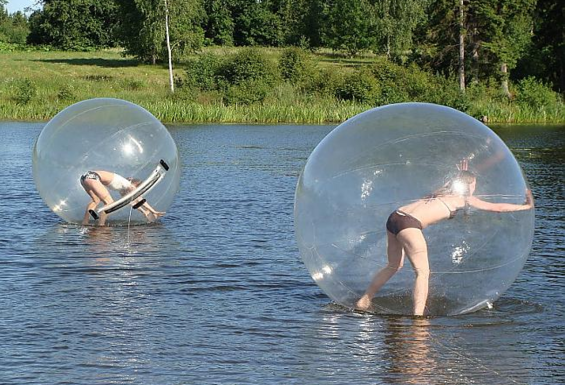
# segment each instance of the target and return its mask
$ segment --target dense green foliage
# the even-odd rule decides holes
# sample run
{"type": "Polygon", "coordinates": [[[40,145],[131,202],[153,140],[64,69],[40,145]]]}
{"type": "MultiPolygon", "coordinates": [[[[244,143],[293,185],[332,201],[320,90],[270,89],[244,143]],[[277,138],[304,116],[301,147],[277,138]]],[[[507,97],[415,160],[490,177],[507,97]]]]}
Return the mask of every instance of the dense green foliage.
{"type": "Polygon", "coordinates": [[[273,63],[269,60],[257,49],[247,48],[231,56],[225,57],[210,55],[204,55],[189,61],[186,73],[186,80],[177,79],[177,86],[182,89],[209,91],[213,91],[221,95],[225,104],[250,104],[263,101],[277,81],[279,75],[273,63]]]}
{"type": "MultiPolygon", "coordinates": [[[[154,64],[158,61],[163,60],[167,57],[165,41],[165,0],[113,0],[118,6],[118,14],[120,22],[117,32],[117,37],[126,50],[127,54],[134,56],[143,61],[147,61],[154,64]]],[[[172,50],[175,57],[181,57],[187,52],[191,52],[198,49],[202,46],[204,35],[201,25],[205,16],[201,0],[168,0],[168,6],[170,23],[169,28],[172,50]]]]}
{"type": "Polygon", "coordinates": [[[534,76],[550,84],[553,84],[554,88],[565,92],[565,8],[561,0],[538,0],[536,10],[534,16],[532,44],[528,46],[524,57],[519,60],[516,71],[514,71],[515,78],[524,78],[530,76],[534,76]]]}
{"type": "Polygon", "coordinates": [[[299,85],[311,79],[314,74],[314,63],[310,55],[302,49],[295,47],[291,47],[284,50],[279,61],[279,67],[282,78],[294,84],[299,85]]]}
{"type": "Polygon", "coordinates": [[[406,66],[393,63],[385,57],[365,56],[353,58],[337,57],[330,52],[313,52],[296,49],[204,47],[203,53],[191,55],[185,70],[177,66],[177,91],[172,95],[168,88],[168,72],[166,67],[146,64],[122,57],[120,49],[79,52],[49,51],[45,47],[29,52],[25,49],[4,51],[0,43],[0,114],[0,120],[47,120],[64,108],[78,101],[95,97],[114,97],[132,101],[146,108],[164,122],[220,122],[307,123],[340,122],[369,108],[388,103],[407,101],[428,101],[453,106],[475,117],[488,116],[490,122],[565,122],[565,106],[561,97],[546,85],[531,77],[510,84],[514,99],[508,99],[500,90],[485,83],[472,83],[464,95],[459,91],[456,81],[421,69],[415,65],[406,66]]]}
{"type": "Polygon", "coordinates": [[[375,52],[385,52],[389,58],[404,60],[406,54],[410,51],[413,46],[414,33],[417,27],[425,21],[425,7],[429,0],[373,0],[373,10],[375,17],[376,30],[378,31],[375,52]]]}
{"type": "Polygon", "coordinates": [[[169,24],[174,62],[181,62],[205,45],[286,47],[295,46],[314,50],[328,48],[351,57],[363,53],[372,52],[404,65],[414,64],[448,78],[459,76],[463,87],[479,82],[491,84],[496,81],[512,99],[509,80],[517,81],[532,76],[552,85],[555,90],[565,91],[565,34],[564,30],[565,14],[560,0],[271,0],[38,0],[41,6],[27,18],[22,14],[8,15],[4,8],[7,0],[0,0],[0,42],[22,44],[26,37],[30,43],[51,45],[60,49],[86,50],[119,45],[125,48],[126,52],[144,62],[157,63],[166,60],[165,29],[165,2],[169,9],[169,24]]]}
{"type": "MultiPolygon", "coordinates": [[[[136,57],[135,63],[165,63],[168,56],[164,30],[168,24],[173,59],[175,63],[177,91],[175,102],[249,106],[292,102],[307,105],[312,99],[366,106],[405,101],[426,101],[449,105],[478,116],[487,115],[503,116],[502,111],[512,110],[505,119],[514,120],[519,111],[532,110],[530,115],[561,116],[563,103],[561,93],[565,92],[565,14],[560,0],[205,0],[37,0],[40,7],[27,17],[21,12],[9,15],[5,8],[7,0],[0,0],[0,52],[15,52],[23,50],[66,50],[85,51],[118,46],[123,48],[124,55],[136,57]],[[209,54],[209,47],[251,47],[219,55],[209,54]],[[257,47],[279,47],[276,56],[265,57],[257,47]],[[343,61],[339,66],[328,65],[332,60],[343,61]]],[[[65,87],[57,91],[57,101],[72,100],[79,95],[76,88],[65,87]]],[[[123,87],[133,92],[144,87],[143,81],[129,79],[123,87]]],[[[20,105],[32,104],[34,96],[11,96],[20,105]]],[[[10,92],[15,95],[19,86],[13,83],[10,92]]]]}
{"type": "Polygon", "coordinates": [[[30,31],[28,42],[32,44],[48,44],[62,49],[73,50],[89,49],[95,47],[106,47],[115,46],[116,40],[115,32],[118,21],[116,15],[116,5],[114,0],[68,0],[64,1],[54,0],[41,0],[43,10],[32,13],[29,19],[30,31]]]}
{"type": "Polygon", "coordinates": [[[177,85],[183,95],[189,94],[191,101],[215,100],[226,105],[246,105],[272,103],[283,103],[290,98],[296,101],[325,100],[331,103],[349,102],[370,107],[393,103],[413,101],[428,102],[450,106],[477,117],[486,116],[496,120],[500,112],[493,112],[492,106],[496,106],[501,110],[528,111],[528,119],[534,119],[538,111],[543,120],[554,116],[558,121],[565,112],[565,107],[560,96],[548,86],[531,77],[521,80],[512,89],[514,100],[509,100],[501,90],[473,82],[467,93],[461,93],[456,81],[421,69],[416,65],[405,66],[394,63],[384,57],[359,62],[353,68],[344,66],[321,67],[319,56],[298,48],[285,48],[276,59],[257,49],[244,49],[228,55],[224,53],[217,55],[209,53],[198,56],[188,62],[185,75],[177,78],[177,85]]]}
{"type": "Polygon", "coordinates": [[[17,44],[25,44],[29,31],[28,20],[22,12],[17,12],[11,15],[6,11],[5,6],[8,0],[0,0],[0,43],[17,44]]]}
{"type": "Polygon", "coordinates": [[[375,28],[373,17],[368,17],[372,11],[370,4],[367,0],[334,0],[328,9],[327,14],[327,20],[323,29],[323,42],[329,47],[335,50],[345,51],[352,56],[359,52],[371,49],[375,44],[374,36],[372,32],[375,28]]]}

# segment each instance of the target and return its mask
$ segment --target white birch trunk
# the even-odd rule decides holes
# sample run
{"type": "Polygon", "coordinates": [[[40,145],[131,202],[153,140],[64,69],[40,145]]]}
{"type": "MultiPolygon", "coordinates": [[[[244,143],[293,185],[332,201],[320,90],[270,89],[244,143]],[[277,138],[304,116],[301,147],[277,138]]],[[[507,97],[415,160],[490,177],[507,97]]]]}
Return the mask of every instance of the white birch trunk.
{"type": "Polygon", "coordinates": [[[459,66],[458,70],[459,80],[459,86],[461,91],[465,93],[465,48],[464,19],[464,0],[460,0],[459,3],[459,66]]]}
{"type": "Polygon", "coordinates": [[[167,0],[163,0],[165,1],[165,19],[166,35],[166,39],[168,54],[169,77],[170,87],[171,93],[174,93],[173,66],[172,68],[172,54],[170,42],[169,31],[169,15],[168,4],[167,0]]]}
{"type": "Polygon", "coordinates": [[[502,77],[502,89],[505,94],[508,98],[511,98],[511,94],[509,90],[508,75],[508,68],[506,63],[502,63],[501,67],[502,77]]]}

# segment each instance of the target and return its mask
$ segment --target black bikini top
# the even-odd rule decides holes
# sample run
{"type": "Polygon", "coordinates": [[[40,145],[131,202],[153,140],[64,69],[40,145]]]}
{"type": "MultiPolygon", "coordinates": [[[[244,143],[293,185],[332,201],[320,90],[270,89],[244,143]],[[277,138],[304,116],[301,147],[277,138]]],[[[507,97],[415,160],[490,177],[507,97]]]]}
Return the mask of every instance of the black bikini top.
{"type": "Polygon", "coordinates": [[[457,210],[451,210],[451,209],[441,198],[437,197],[434,197],[444,204],[447,209],[449,210],[450,214],[448,219],[453,219],[455,216],[457,212],[457,210]]]}

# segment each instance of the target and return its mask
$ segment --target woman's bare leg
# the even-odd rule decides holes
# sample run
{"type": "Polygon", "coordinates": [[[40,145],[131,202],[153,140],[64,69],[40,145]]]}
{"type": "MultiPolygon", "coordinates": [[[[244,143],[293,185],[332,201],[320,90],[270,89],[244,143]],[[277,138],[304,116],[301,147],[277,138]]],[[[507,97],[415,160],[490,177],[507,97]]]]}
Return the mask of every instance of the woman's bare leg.
{"type": "Polygon", "coordinates": [[[429,279],[430,273],[427,246],[426,241],[421,230],[413,228],[408,228],[401,231],[397,236],[398,241],[402,244],[403,248],[413,267],[416,276],[413,293],[413,299],[414,315],[421,316],[424,312],[428,295],[429,279]]]}
{"type": "Polygon", "coordinates": [[[355,307],[360,310],[366,310],[370,307],[372,298],[389,279],[398,271],[402,268],[404,258],[402,245],[393,234],[387,231],[387,257],[388,261],[387,265],[376,274],[363,296],[358,300],[355,307]]]}
{"type": "Polygon", "coordinates": [[[83,219],[82,224],[86,226],[89,222],[90,218],[90,210],[95,210],[99,203],[100,203],[100,199],[93,192],[89,191],[86,192],[91,196],[92,200],[87,206],[86,209],[83,219]]]}
{"type": "Polygon", "coordinates": [[[154,209],[150,204],[146,202],[143,206],[152,214],[156,217],[154,218],[157,219],[159,217],[164,215],[165,213],[166,212],[161,212],[154,209]]]}
{"type": "MultiPolygon", "coordinates": [[[[101,200],[106,206],[114,201],[110,194],[108,190],[100,181],[93,179],[85,179],[82,184],[83,187],[93,200],[88,206],[85,215],[85,219],[89,213],[90,208],[94,203],[94,209],[99,203],[101,200]]],[[[107,214],[101,213],[98,221],[98,225],[103,226],[106,220],[107,214]]],[[[83,221],[84,224],[84,218],[83,221]]]]}
{"type": "Polygon", "coordinates": [[[161,212],[157,211],[150,205],[146,202],[141,206],[138,209],[146,218],[149,222],[152,222],[156,220],[165,214],[165,212],[161,212]]]}

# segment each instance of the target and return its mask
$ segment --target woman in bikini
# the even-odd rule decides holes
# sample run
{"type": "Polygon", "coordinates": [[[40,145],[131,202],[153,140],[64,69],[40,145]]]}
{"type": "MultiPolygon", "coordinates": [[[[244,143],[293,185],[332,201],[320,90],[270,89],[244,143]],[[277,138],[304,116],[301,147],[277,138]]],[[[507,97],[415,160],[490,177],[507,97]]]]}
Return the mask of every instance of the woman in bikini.
{"type": "MultiPolygon", "coordinates": [[[[89,223],[90,215],[90,210],[95,210],[101,201],[105,205],[111,204],[114,200],[110,194],[109,190],[113,190],[118,192],[122,196],[126,195],[137,187],[141,183],[139,180],[131,178],[125,178],[115,173],[107,171],[89,171],[80,177],[80,181],[82,186],[93,200],[87,205],[85,214],[82,222],[84,226],[89,223]]],[[[150,221],[154,221],[166,213],[155,210],[152,206],[146,202],[137,209],[150,221]]],[[[102,212],[98,221],[99,226],[105,225],[107,214],[102,212]]],[[[141,199],[139,199],[131,203],[135,203],[141,199]]]]}
{"type": "Polygon", "coordinates": [[[432,195],[401,207],[390,215],[386,224],[387,234],[387,250],[388,264],[376,274],[363,296],[356,302],[356,310],[366,310],[370,308],[372,299],[378,291],[403,265],[404,255],[410,260],[416,276],[413,293],[413,314],[417,316],[423,316],[428,294],[428,284],[430,272],[428,257],[427,245],[422,230],[431,225],[447,219],[452,219],[458,210],[468,207],[472,207],[482,210],[494,212],[506,212],[528,210],[533,207],[533,199],[530,191],[526,191],[526,200],[523,205],[504,203],[490,203],[473,196],[476,185],[476,176],[467,170],[459,171],[458,176],[432,195]]]}

